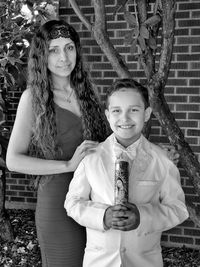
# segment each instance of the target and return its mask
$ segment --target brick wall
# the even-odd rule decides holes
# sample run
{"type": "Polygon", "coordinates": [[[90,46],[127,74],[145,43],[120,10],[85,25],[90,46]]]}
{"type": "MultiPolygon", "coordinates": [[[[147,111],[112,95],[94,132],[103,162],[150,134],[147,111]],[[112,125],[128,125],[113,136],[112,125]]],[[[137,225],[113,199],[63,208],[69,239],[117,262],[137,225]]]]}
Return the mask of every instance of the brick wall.
{"type": "MultiPolygon", "coordinates": [[[[200,158],[200,1],[190,0],[177,1],[176,26],[174,52],[168,81],[165,92],[166,99],[177,121],[193,151],[200,158]]],[[[85,59],[89,68],[92,78],[101,95],[103,100],[107,88],[117,76],[108,60],[91,36],[90,32],[85,28],[69,6],[68,1],[60,0],[60,16],[65,19],[74,26],[80,35],[85,59]]],[[[109,5],[106,5],[107,18],[108,24],[107,24],[109,35],[115,47],[122,55],[135,79],[141,81],[145,80],[144,73],[137,61],[129,52],[128,48],[123,45],[123,35],[127,27],[121,12],[114,19],[112,13],[116,4],[117,0],[109,0],[109,5]]],[[[7,207],[34,207],[36,202],[35,193],[29,188],[29,179],[24,175],[7,173],[7,207]]],[[[200,230],[191,220],[187,220],[181,225],[163,234],[162,240],[165,245],[177,246],[184,244],[191,247],[198,247],[200,244],[200,230]]],[[[180,167],[183,188],[187,196],[195,203],[199,206],[199,196],[196,195],[190,182],[184,170],[180,167]]],[[[156,119],[154,117],[150,140],[156,143],[168,143],[168,140],[156,119]]],[[[92,0],[77,0],[81,8],[89,20],[93,20],[92,0]]],[[[13,103],[9,111],[9,126],[12,126],[20,92],[11,92],[12,96],[16,98],[16,103],[13,103]]],[[[129,4],[129,10],[133,11],[133,5],[129,4]]]]}

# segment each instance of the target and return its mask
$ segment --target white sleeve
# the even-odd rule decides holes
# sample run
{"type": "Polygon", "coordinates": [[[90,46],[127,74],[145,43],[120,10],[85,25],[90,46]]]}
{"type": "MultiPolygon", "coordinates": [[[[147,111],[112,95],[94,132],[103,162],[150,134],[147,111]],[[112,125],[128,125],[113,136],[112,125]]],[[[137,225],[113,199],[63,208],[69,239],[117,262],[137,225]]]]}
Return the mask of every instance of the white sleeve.
{"type": "Polygon", "coordinates": [[[165,180],[161,186],[160,190],[159,199],[158,203],[147,203],[139,205],[138,204],[138,208],[140,213],[140,224],[136,231],[137,231],[138,235],[145,235],[150,234],[156,232],[160,232],[165,231],[176,226],[181,223],[188,218],[188,213],[187,209],[185,205],[185,196],[180,183],[180,175],[178,170],[176,166],[172,163],[171,163],[166,174],[165,180]]]}
{"type": "Polygon", "coordinates": [[[89,183],[86,175],[85,168],[83,160],[79,165],[74,174],[74,176],[70,184],[68,194],[67,192],[66,199],[64,205],[65,209],[67,210],[68,216],[72,217],[76,221],[83,226],[97,230],[104,231],[104,227],[103,220],[105,211],[107,208],[109,206],[103,203],[93,202],[90,197],[91,195],[91,187],[89,183]]]}

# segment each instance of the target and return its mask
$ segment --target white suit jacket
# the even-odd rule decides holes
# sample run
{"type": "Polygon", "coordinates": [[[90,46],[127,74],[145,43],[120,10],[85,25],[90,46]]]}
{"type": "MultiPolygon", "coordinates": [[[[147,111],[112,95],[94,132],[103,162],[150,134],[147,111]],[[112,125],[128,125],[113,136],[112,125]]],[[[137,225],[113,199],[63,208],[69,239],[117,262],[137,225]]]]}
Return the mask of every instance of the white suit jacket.
{"type": "Polygon", "coordinates": [[[137,155],[134,161],[130,172],[129,181],[129,202],[136,204],[140,213],[140,224],[137,229],[129,231],[121,231],[112,229],[108,230],[104,229],[103,219],[106,208],[111,205],[114,205],[114,189],[115,157],[113,149],[114,135],[112,134],[103,143],[99,144],[97,151],[85,157],[80,164],[74,174],[74,177],[70,184],[69,190],[64,205],[69,215],[80,224],[87,228],[87,241],[83,265],[85,267],[163,267],[160,243],[161,233],[179,224],[188,218],[188,213],[185,204],[185,200],[184,193],[180,184],[180,176],[177,168],[167,157],[165,153],[157,146],[151,143],[143,136],[137,150],[137,155]]]}

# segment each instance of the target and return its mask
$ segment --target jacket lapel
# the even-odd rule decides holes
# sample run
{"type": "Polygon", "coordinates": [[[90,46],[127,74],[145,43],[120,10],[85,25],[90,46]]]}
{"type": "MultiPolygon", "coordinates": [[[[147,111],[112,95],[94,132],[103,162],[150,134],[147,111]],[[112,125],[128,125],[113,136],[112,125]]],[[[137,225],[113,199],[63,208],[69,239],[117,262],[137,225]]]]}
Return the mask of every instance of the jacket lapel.
{"type": "Polygon", "coordinates": [[[103,174],[106,180],[106,189],[107,195],[110,201],[110,204],[114,205],[114,184],[115,166],[115,157],[113,149],[113,135],[111,135],[102,143],[101,152],[101,158],[100,156],[101,161],[101,165],[103,170],[103,174]]]}
{"type": "Polygon", "coordinates": [[[151,163],[152,159],[152,157],[149,152],[151,150],[150,145],[146,138],[143,136],[141,136],[141,140],[139,145],[137,149],[137,154],[135,159],[133,162],[130,173],[131,180],[132,180],[136,181],[141,180],[144,175],[144,174],[151,163]]]}

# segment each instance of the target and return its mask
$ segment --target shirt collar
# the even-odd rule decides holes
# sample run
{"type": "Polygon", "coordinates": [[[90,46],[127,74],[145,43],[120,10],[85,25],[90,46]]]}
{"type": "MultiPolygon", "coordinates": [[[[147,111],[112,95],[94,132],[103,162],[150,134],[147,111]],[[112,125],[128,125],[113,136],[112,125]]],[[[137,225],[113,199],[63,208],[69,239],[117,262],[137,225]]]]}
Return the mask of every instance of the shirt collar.
{"type": "Polygon", "coordinates": [[[126,160],[127,158],[132,160],[135,159],[137,151],[137,149],[141,141],[142,136],[142,134],[138,140],[126,148],[124,147],[119,143],[118,142],[114,134],[113,135],[113,145],[114,151],[116,158],[118,158],[126,160]]]}

